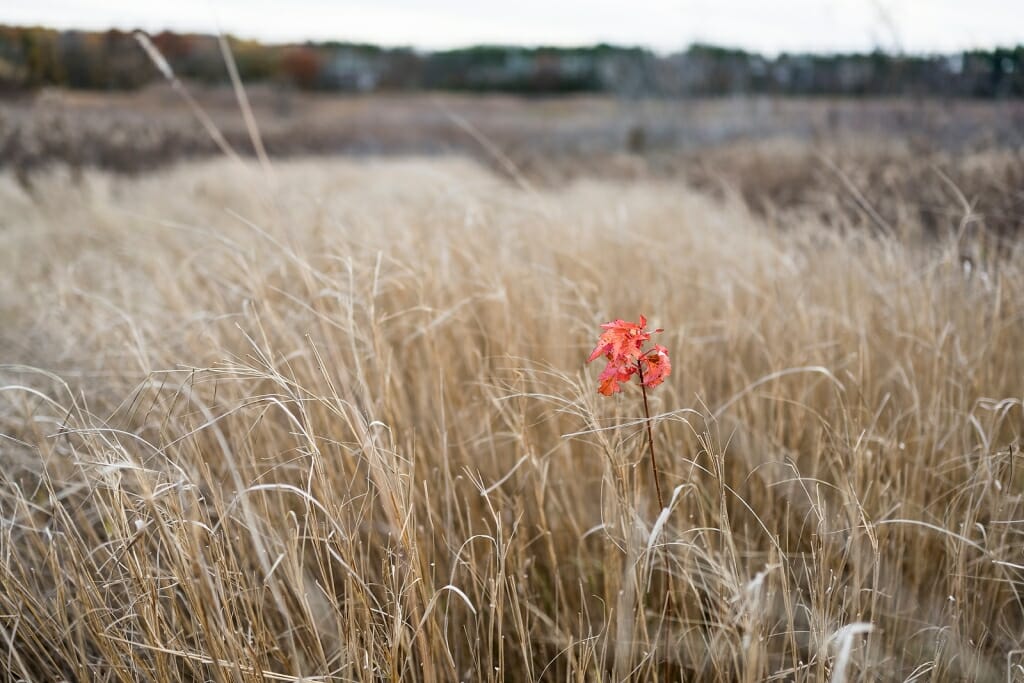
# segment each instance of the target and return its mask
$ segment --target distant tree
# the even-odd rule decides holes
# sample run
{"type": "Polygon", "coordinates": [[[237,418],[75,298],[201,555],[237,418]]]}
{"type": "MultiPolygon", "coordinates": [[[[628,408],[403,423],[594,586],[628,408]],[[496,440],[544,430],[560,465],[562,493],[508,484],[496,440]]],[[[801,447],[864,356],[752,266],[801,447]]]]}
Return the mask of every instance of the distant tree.
{"type": "MultiPolygon", "coordinates": [[[[698,43],[679,53],[660,57],[647,49],[600,44],[587,47],[529,47],[510,45],[482,45],[429,53],[406,48],[386,49],[375,45],[339,42],[272,45],[229,37],[228,41],[242,80],[248,83],[270,80],[308,90],[440,89],[533,94],[597,91],[629,97],[648,95],[723,95],[742,93],[793,95],[932,95],[978,97],[1024,97],[1024,46],[970,51],[952,55],[895,55],[878,50],[864,54],[782,54],[771,58],[737,49],[698,43]]],[[[129,33],[113,30],[102,32],[56,31],[39,27],[0,27],[0,89],[30,89],[54,85],[98,89],[132,89],[160,77],[129,33]]],[[[151,39],[178,77],[214,84],[227,82],[228,75],[217,36],[160,32],[151,39]]]]}
{"type": "Polygon", "coordinates": [[[266,46],[256,41],[246,40],[240,40],[232,38],[228,41],[241,78],[245,82],[249,82],[266,80],[272,77],[280,67],[280,49],[266,46]]]}
{"type": "Polygon", "coordinates": [[[318,85],[321,70],[323,66],[323,58],[312,46],[296,46],[285,49],[281,60],[281,73],[289,82],[302,89],[312,89],[318,85]]]}
{"type": "Polygon", "coordinates": [[[421,85],[423,76],[423,57],[411,48],[398,48],[389,51],[382,61],[382,69],[379,81],[380,88],[391,89],[411,89],[421,85]]]}
{"type": "Polygon", "coordinates": [[[22,53],[26,70],[26,86],[31,87],[36,87],[48,85],[61,85],[65,83],[65,71],[59,57],[56,31],[35,27],[22,30],[21,35],[22,53]]]}

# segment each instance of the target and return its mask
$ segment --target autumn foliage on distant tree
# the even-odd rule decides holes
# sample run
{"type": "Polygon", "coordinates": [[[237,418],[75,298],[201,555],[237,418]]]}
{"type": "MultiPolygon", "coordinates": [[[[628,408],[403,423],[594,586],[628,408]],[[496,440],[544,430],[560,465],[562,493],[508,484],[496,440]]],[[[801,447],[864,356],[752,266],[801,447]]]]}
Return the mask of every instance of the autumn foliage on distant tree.
{"type": "Polygon", "coordinates": [[[314,87],[320,74],[322,66],[322,57],[313,49],[302,46],[286,48],[281,61],[281,71],[290,81],[300,88],[309,89],[314,87]]]}

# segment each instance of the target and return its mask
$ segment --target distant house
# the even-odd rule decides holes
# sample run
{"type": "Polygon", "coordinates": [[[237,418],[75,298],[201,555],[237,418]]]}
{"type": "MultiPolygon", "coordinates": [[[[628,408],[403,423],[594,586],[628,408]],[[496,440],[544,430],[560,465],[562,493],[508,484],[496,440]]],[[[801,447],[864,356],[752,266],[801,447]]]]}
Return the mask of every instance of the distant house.
{"type": "Polygon", "coordinates": [[[377,88],[384,69],[379,54],[367,50],[357,46],[343,46],[330,49],[325,62],[320,71],[318,86],[325,89],[360,92],[372,91],[377,88]]]}

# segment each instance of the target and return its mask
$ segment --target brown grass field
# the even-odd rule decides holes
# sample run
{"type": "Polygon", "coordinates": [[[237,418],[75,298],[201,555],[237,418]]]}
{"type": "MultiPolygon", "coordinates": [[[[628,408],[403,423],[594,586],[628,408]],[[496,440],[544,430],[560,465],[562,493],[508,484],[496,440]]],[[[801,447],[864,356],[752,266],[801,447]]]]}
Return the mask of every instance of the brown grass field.
{"type": "MultiPolygon", "coordinates": [[[[944,233],[957,227],[969,200],[973,217],[994,233],[1019,235],[1024,225],[1024,100],[955,100],[892,98],[805,98],[749,97],[638,100],[593,96],[548,98],[430,93],[389,93],[343,96],[294,92],[256,85],[247,93],[264,147],[274,159],[315,156],[368,158],[422,156],[472,158],[509,180],[524,177],[537,186],[556,187],[579,178],[680,180],[717,195],[736,195],[775,226],[789,223],[789,215],[775,221],[776,212],[798,210],[827,225],[869,223],[871,229],[918,229],[944,233]]],[[[74,179],[92,168],[132,174],[191,160],[223,156],[222,150],[179,95],[169,86],[157,85],[132,93],[97,93],[49,90],[18,98],[0,98],[0,172],[8,171],[30,192],[37,176],[54,166],[70,168],[74,179]]],[[[253,157],[255,150],[234,94],[229,88],[189,86],[189,90],[236,154],[253,157]]]]}
{"type": "Polygon", "coordinates": [[[785,162],[814,150],[776,140],[758,147],[721,146],[713,153],[748,171],[739,181],[646,172],[631,176],[581,172],[553,184],[510,165],[513,181],[468,160],[446,156],[389,158],[192,161],[133,176],[92,168],[41,167],[27,183],[12,168],[0,174],[0,665],[4,680],[129,681],[1001,681],[1024,680],[1024,246],[1020,236],[1019,150],[943,151],[952,166],[921,171],[914,153],[890,149],[876,186],[839,162],[826,177],[785,162]],[[585,364],[602,321],[646,313],[674,360],[672,376],[650,394],[653,432],[668,508],[657,509],[638,388],[608,399],[596,394],[598,367],[585,364]],[[818,177],[813,194],[787,203],[784,189],[818,177]],[[746,194],[763,184],[777,201],[760,204],[746,194]]]}

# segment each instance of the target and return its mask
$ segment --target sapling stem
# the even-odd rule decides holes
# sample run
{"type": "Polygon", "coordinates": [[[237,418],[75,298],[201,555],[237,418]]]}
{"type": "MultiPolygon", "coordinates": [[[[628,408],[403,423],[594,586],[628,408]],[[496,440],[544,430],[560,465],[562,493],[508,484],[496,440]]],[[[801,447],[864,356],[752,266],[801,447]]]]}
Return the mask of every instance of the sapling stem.
{"type": "Polygon", "coordinates": [[[655,455],[649,407],[646,390],[644,383],[642,363],[638,359],[637,366],[642,394],[645,414],[651,465],[660,509],[664,509],[664,504],[659,479],[659,474],[655,455]]]}

